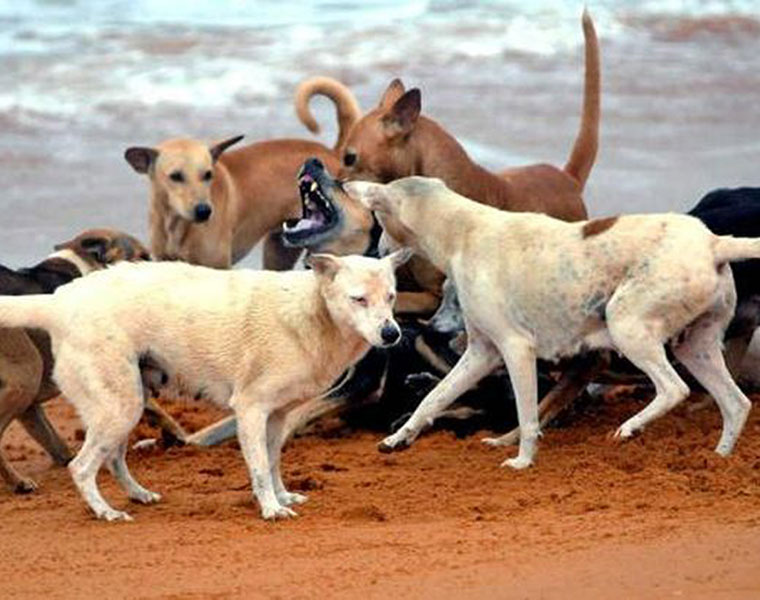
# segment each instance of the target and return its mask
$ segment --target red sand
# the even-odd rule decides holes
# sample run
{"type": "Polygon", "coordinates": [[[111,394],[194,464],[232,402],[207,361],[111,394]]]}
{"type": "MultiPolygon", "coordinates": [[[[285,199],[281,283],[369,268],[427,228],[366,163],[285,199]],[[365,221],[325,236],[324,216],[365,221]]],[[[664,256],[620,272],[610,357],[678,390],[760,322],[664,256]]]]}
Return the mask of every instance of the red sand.
{"type": "MultiPolygon", "coordinates": [[[[725,461],[711,452],[719,433],[719,414],[714,407],[690,415],[685,407],[660,420],[641,436],[621,446],[610,442],[607,434],[645,402],[626,398],[589,410],[566,429],[549,429],[541,442],[538,466],[520,473],[498,468],[507,452],[485,448],[476,437],[458,441],[448,433],[428,434],[404,454],[385,456],[374,450],[378,435],[359,433],[343,438],[314,434],[294,440],[284,455],[285,482],[311,496],[296,520],[272,524],[261,521],[251,496],[246,468],[235,442],[213,449],[186,448],[129,453],[129,463],[139,480],[165,497],[158,506],[129,505],[106,472],[100,476],[105,495],[136,518],[133,524],[106,524],[91,519],[64,469],[57,469],[17,427],[6,438],[6,452],[42,486],[36,494],[16,497],[0,488],[0,598],[121,598],[334,597],[581,598],[759,598],[760,589],[760,416],[754,411],[734,456],[725,461]]],[[[50,406],[51,418],[75,441],[76,418],[69,407],[58,401],[50,406]]],[[[186,414],[185,422],[196,425],[210,416],[198,410],[186,414]]]]}

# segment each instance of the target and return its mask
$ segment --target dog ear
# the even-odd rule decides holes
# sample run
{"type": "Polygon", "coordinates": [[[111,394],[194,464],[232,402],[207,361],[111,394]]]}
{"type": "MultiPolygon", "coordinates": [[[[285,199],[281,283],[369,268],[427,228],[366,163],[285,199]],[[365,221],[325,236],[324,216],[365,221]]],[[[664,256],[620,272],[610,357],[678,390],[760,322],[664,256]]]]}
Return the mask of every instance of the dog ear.
{"type": "Polygon", "coordinates": [[[156,149],[147,147],[130,147],[124,152],[124,157],[127,161],[137,173],[146,174],[154,163],[159,153],[156,149]]]}
{"type": "Polygon", "coordinates": [[[414,253],[412,249],[407,247],[403,247],[388,255],[385,260],[389,260],[392,266],[393,270],[395,270],[399,267],[404,264],[412,257],[414,253]]]}
{"type": "Polygon", "coordinates": [[[399,78],[395,78],[391,82],[381,97],[378,107],[384,109],[390,109],[398,99],[404,94],[405,90],[404,84],[402,82],[399,78]]]}
{"type": "Polygon", "coordinates": [[[359,181],[344,182],[343,187],[348,196],[353,199],[358,201],[371,211],[388,212],[387,197],[387,193],[385,189],[385,185],[371,182],[359,181]]]}
{"type": "Polygon", "coordinates": [[[220,142],[210,147],[209,150],[213,161],[216,162],[223,152],[229,147],[235,144],[243,139],[245,135],[240,135],[220,142]]]}
{"type": "Polygon", "coordinates": [[[340,263],[338,258],[334,255],[323,253],[309,255],[306,259],[306,264],[313,269],[316,274],[332,280],[340,268],[340,263]]]}
{"type": "Polygon", "coordinates": [[[102,265],[107,264],[107,254],[111,244],[111,240],[103,237],[87,237],[80,240],[79,244],[81,248],[97,262],[102,265]]]}
{"type": "Polygon", "coordinates": [[[384,116],[382,120],[387,132],[393,135],[406,135],[410,133],[414,127],[417,121],[421,111],[421,91],[417,88],[413,88],[407,92],[396,101],[390,111],[384,116]]]}

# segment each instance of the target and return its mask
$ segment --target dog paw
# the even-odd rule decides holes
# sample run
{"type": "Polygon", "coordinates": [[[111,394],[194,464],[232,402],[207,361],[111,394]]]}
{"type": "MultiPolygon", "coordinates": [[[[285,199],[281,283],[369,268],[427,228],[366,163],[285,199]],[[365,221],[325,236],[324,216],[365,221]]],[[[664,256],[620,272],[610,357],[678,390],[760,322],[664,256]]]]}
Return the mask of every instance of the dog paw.
{"type": "Polygon", "coordinates": [[[96,516],[100,519],[105,520],[109,522],[115,522],[119,521],[130,522],[134,520],[129,514],[125,512],[112,509],[107,509],[96,516]]]}
{"type": "Polygon", "coordinates": [[[153,492],[149,490],[144,489],[142,490],[137,490],[131,493],[129,496],[131,500],[144,504],[152,504],[156,503],[160,501],[162,497],[159,493],[153,492]]]}
{"type": "Polygon", "coordinates": [[[284,492],[277,495],[278,501],[284,506],[288,506],[299,505],[304,503],[308,500],[307,496],[301,494],[289,492],[284,492]]]}
{"type": "Polygon", "coordinates": [[[143,451],[152,450],[158,447],[158,438],[147,438],[138,441],[133,444],[132,449],[138,451],[143,451]]]}
{"type": "Polygon", "coordinates": [[[519,433],[509,433],[499,437],[492,437],[484,438],[480,441],[488,446],[496,448],[500,447],[516,445],[519,441],[519,433]]]}
{"type": "Polygon", "coordinates": [[[14,493],[19,494],[27,494],[35,492],[38,488],[37,483],[33,480],[29,478],[21,478],[15,485],[13,489],[14,493]]]}
{"type": "Polygon", "coordinates": [[[507,459],[500,465],[503,467],[510,467],[517,470],[521,470],[532,466],[534,462],[530,459],[518,456],[518,457],[507,459]]]}
{"type": "Polygon", "coordinates": [[[631,438],[637,431],[630,425],[627,423],[625,423],[619,427],[614,434],[613,438],[617,440],[625,440],[631,438]]]}
{"type": "Polygon", "coordinates": [[[261,514],[263,519],[268,520],[273,520],[293,518],[298,516],[296,512],[284,506],[273,506],[262,508],[261,514]]]}
{"type": "Polygon", "coordinates": [[[397,434],[386,438],[378,444],[378,451],[386,454],[406,450],[411,446],[411,441],[404,437],[398,437],[397,434]]]}

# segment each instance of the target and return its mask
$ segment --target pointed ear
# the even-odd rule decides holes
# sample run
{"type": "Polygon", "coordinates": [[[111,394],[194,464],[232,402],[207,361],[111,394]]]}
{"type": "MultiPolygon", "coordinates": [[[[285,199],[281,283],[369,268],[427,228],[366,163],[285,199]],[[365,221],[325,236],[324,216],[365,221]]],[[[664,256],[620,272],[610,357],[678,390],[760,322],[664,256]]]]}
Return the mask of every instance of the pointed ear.
{"type": "Polygon", "coordinates": [[[343,188],[350,198],[358,201],[371,211],[388,212],[386,185],[371,182],[359,181],[350,181],[343,184],[343,188]]]}
{"type": "Polygon", "coordinates": [[[407,247],[403,247],[387,256],[385,260],[389,260],[394,270],[404,264],[412,257],[414,253],[412,249],[407,247]]]}
{"type": "Polygon", "coordinates": [[[413,88],[398,99],[387,114],[382,119],[383,123],[386,127],[387,131],[393,135],[405,135],[411,132],[415,125],[419,117],[421,110],[421,91],[417,88],[413,88]]]}
{"type": "Polygon", "coordinates": [[[340,268],[340,261],[336,256],[324,253],[320,253],[318,254],[312,254],[307,257],[306,264],[311,267],[318,276],[326,277],[327,279],[332,280],[340,268]]]}
{"type": "Polygon", "coordinates": [[[157,158],[159,153],[156,149],[147,147],[130,147],[124,152],[124,157],[127,161],[137,173],[146,174],[157,158]]]}
{"type": "Polygon", "coordinates": [[[244,138],[244,135],[240,135],[220,142],[210,147],[209,150],[210,153],[214,162],[216,162],[223,152],[229,147],[235,144],[244,138]]]}
{"type": "Polygon", "coordinates": [[[391,108],[396,101],[404,94],[405,90],[404,84],[402,82],[399,78],[395,78],[391,82],[382,96],[378,105],[379,108],[387,109],[391,108]]]}

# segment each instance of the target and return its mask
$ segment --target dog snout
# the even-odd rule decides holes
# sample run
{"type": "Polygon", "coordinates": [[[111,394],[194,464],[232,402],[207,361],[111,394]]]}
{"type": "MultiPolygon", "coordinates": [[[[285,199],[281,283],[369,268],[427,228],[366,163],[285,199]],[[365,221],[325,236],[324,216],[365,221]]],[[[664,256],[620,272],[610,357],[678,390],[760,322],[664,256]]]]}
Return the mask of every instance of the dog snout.
{"type": "Polygon", "coordinates": [[[207,221],[210,217],[212,213],[212,207],[208,204],[202,203],[195,206],[194,212],[195,222],[203,222],[207,221]]]}
{"type": "Polygon", "coordinates": [[[383,342],[387,345],[392,345],[396,343],[401,338],[401,333],[397,325],[392,323],[388,322],[383,327],[381,331],[381,338],[383,342]]]}

